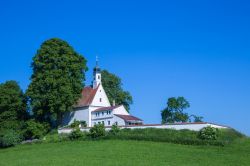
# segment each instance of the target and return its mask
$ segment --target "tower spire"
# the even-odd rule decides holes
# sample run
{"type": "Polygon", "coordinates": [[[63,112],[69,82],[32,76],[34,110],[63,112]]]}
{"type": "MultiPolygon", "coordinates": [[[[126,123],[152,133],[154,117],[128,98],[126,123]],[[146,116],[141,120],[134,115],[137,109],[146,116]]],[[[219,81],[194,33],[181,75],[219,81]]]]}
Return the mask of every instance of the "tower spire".
{"type": "Polygon", "coordinates": [[[94,80],[93,78],[93,88],[96,88],[100,83],[101,85],[101,70],[98,64],[99,60],[97,55],[96,57],[96,65],[94,69],[93,76],[94,80]]]}
{"type": "Polygon", "coordinates": [[[99,59],[98,61],[98,55],[96,55],[96,67],[98,67],[98,63],[99,59]]]}

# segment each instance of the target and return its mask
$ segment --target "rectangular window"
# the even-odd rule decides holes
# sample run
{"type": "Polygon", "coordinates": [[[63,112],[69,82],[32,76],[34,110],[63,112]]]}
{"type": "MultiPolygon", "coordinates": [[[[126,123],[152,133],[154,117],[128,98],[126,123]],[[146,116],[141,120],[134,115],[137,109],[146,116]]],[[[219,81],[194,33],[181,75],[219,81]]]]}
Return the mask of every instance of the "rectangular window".
{"type": "Polygon", "coordinates": [[[102,98],[100,98],[100,102],[102,102],[102,98]]]}
{"type": "Polygon", "coordinates": [[[110,121],[108,121],[108,125],[110,125],[110,121]]]}
{"type": "Polygon", "coordinates": [[[104,112],[102,112],[102,116],[104,116],[104,112]]]}
{"type": "Polygon", "coordinates": [[[102,121],[103,126],[104,125],[104,121],[102,121]]]}

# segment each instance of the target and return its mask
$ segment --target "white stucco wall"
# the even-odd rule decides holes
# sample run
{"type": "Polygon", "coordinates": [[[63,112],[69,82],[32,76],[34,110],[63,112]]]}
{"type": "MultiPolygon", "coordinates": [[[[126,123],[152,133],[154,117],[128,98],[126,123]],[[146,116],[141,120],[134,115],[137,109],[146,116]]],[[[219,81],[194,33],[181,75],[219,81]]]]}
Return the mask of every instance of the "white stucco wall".
{"type": "Polygon", "coordinates": [[[96,116],[96,113],[98,113],[98,112],[92,112],[93,111],[97,109],[99,107],[95,107],[91,108],[91,121],[92,126],[96,125],[94,124],[103,123],[103,121],[105,126],[111,126],[117,122],[119,126],[121,126],[125,125],[125,121],[122,119],[114,115],[114,114],[129,115],[129,114],[124,107],[125,106],[121,106],[117,108],[113,109],[115,110],[110,110],[100,111],[99,110],[99,116],[96,116]],[[109,111],[111,111],[111,114],[106,113],[109,111]],[[108,124],[109,120],[110,121],[110,125],[108,124]]]}
{"type": "Polygon", "coordinates": [[[107,96],[101,83],[100,86],[99,86],[95,96],[91,104],[91,106],[105,107],[109,107],[111,106],[107,96]],[[101,98],[101,102],[100,100],[101,98]]]}
{"type": "Polygon", "coordinates": [[[118,117],[114,115],[113,118],[114,125],[117,121],[117,125],[120,126],[125,126],[126,125],[124,120],[119,117],[118,117]]]}
{"type": "MultiPolygon", "coordinates": [[[[227,127],[210,123],[206,123],[204,124],[181,124],[163,125],[151,125],[133,126],[123,126],[119,127],[123,129],[123,128],[138,129],[152,128],[165,129],[173,129],[177,130],[186,129],[190,130],[197,131],[201,130],[202,128],[210,126],[216,128],[229,128],[227,127]]],[[[72,129],[59,129],[58,132],[59,134],[63,133],[67,133],[65,134],[72,132],[72,129]]],[[[82,128],[81,131],[86,131],[88,132],[90,128],[82,128]]],[[[111,129],[112,128],[108,127],[106,129],[107,131],[111,129]]],[[[114,120],[118,120],[120,119],[116,119],[114,120]]]]}
{"type": "Polygon", "coordinates": [[[75,121],[73,120],[82,121],[86,121],[87,125],[89,126],[90,123],[89,118],[89,111],[88,107],[82,107],[84,108],[80,108],[74,109],[76,110],[65,114],[63,118],[63,125],[66,126],[64,125],[69,125],[73,123],[75,121]]]}
{"type": "Polygon", "coordinates": [[[125,125],[125,121],[122,119],[114,115],[112,111],[111,110],[111,114],[107,114],[107,111],[100,111],[99,114],[99,116],[96,116],[96,113],[98,112],[92,112],[92,116],[91,114],[92,120],[92,126],[96,125],[94,124],[103,123],[103,121],[105,126],[111,126],[117,122],[118,126],[122,126],[125,125]],[[110,121],[110,125],[109,124],[108,122],[110,121]]]}
{"type": "Polygon", "coordinates": [[[151,125],[134,126],[126,126],[122,128],[140,129],[150,128],[167,129],[172,129],[179,130],[186,129],[190,130],[197,131],[201,130],[202,128],[210,126],[216,128],[228,128],[223,126],[211,124],[209,123],[205,123],[207,124],[178,124],[162,125],[155,125],[149,126],[151,125]]]}
{"type": "Polygon", "coordinates": [[[121,105],[121,106],[113,110],[113,114],[127,115],[129,115],[129,113],[128,113],[123,105],[121,105]]]}

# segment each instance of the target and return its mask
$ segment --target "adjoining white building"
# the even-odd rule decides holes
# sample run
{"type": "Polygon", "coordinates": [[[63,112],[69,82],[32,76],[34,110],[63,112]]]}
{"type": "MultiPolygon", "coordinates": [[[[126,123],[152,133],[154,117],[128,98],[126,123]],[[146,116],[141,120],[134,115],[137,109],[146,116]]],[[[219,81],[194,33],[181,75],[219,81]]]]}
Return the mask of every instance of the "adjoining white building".
{"type": "Polygon", "coordinates": [[[115,124],[119,126],[142,125],[143,121],[140,119],[129,114],[123,105],[116,106],[115,104],[111,105],[109,100],[102,85],[101,78],[101,70],[97,64],[94,70],[94,78],[92,86],[86,87],[82,90],[82,96],[74,107],[74,110],[63,115],[63,126],[69,125],[75,121],[75,120],[80,121],[85,121],[88,127],[92,127],[96,124],[103,124],[106,126],[111,126],[115,124]]]}

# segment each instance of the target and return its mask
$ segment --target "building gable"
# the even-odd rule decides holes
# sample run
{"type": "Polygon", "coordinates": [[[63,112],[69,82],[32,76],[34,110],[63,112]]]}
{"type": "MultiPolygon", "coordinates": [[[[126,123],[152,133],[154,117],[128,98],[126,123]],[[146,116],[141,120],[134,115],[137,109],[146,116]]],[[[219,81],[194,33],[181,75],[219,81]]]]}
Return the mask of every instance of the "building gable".
{"type": "Polygon", "coordinates": [[[99,84],[97,88],[97,90],[93,99],[90,105],[96,107],[109,107],[111,106],[105,91],[102,85],[103,84],[99,84]]]}

